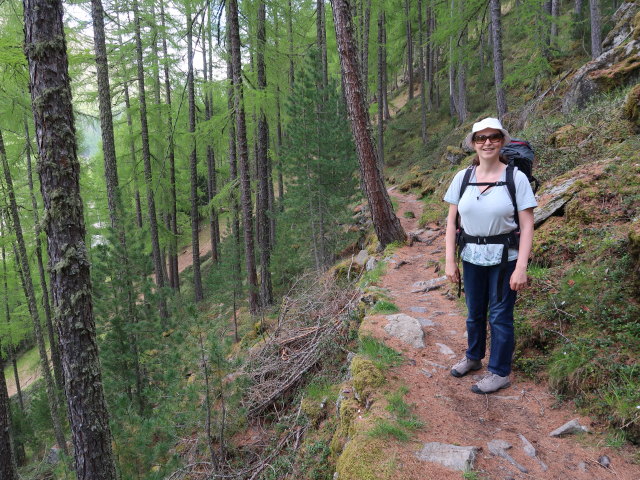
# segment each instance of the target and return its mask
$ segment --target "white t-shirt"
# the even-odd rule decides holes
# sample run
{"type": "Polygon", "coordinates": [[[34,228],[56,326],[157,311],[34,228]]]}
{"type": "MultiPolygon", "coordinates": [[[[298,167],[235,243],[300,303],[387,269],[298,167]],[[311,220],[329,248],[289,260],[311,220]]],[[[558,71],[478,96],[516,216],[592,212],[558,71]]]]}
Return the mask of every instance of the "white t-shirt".
{"type": "MultiPolygon", "coordinates": [[[[444,197],[444,201],[457,205],[462,227],[468,235],[482,237],[497,235],[508,233],[516,229],[517,225],[514,218],[514,207],[506,185],[490,188],[484,193],[480,193],[487,186],[468,185],[461,199],[459,197],[460,188],[466,169],[457,173],[450,185],[444,197]]],[[[487,266],[501,264],[503,244],[473,244],[469,243],[464,248],[461,255],[462,260],[478,265],[487,266]]],[[[516,189],[516,199],[519,211],[538,206],[536,200],[526,175],[515,168],[514,173],[514,181],[516,189]]],[[[518,249],[509,249],[508,256],[509,262],[518,258],[518,249]]],[[[470,183],[476,182],[475,168],[470,179],[470,183]]],[[[501,177],[501,181],[506,181],[506,168],[501,177]]]]}

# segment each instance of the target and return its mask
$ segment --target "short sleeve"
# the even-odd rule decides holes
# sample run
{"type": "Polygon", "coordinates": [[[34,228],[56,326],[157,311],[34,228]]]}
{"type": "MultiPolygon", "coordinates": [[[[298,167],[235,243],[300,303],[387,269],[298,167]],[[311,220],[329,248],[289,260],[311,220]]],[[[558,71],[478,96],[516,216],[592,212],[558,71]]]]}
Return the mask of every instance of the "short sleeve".
{"type": "Polygon", "coordinates": [[[458,205],[460,198],[460,190],[462,182],[466,169],[458,172],[453,179],[448,189],[443,198],[444,201],[451,204],[458,205]]]}
{"type": "Polygon", "coordinates": [[[529,181],[526,175],[520,171],[516,171],[515,179],[514,180],[516,188],[516,198],[519,212],[520,211],[537,206],[537,202],[529,181]]]}

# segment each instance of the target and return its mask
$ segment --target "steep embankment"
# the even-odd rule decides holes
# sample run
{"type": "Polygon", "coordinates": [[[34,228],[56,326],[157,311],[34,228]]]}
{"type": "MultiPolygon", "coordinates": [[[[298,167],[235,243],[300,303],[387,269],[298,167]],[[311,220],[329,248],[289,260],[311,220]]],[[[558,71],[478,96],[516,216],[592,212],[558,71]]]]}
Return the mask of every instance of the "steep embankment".
{"type": "MultiPolygon", "coordinates": [[[[619,479],[634,480],[640,478],[640,466],[633,458],[633,451],[607,447],[596,420],[577,413],[572,402],[563,402],[549,391],[545,383],[535,383],[516,370],[510,387],[492,395],[476,395],[469,390],[479,375],[472,375],[459,379],[449,375],[449,367],[466,349],[464,308],[455,295],[455,289],[444,283],[440,269],[444,251],[444,229],[434,223],[419,231],[416,218],[421,218],[423,205],[413,194],[402,194],[392,189],[404,228],[409,232],[416,232],[420,241],[397,249],[387,260],[386,272],[376,284],[381,288],[368,291],[375,301],[391,302],[400,310],[394,314],[369,314],[362,320],[360,337],[371,335],[403,354],[403,363],[386,371],[384,385],[376,388],[368,388],[358,359],[351,367],[354,378],[342,390],[341,427],[348,441],[337,463],[338,479],[345,480],[394,478],[411,479],[460,479],[462,474],[453,464],[473,469],[465,478],[560,479],[619,479]],[[574,419],[591,432],[552,437],[550,432],[574,419]],[[442,447],[447,453],[440,457],[434,452],[442,447]],[[354,396],[360,397],[360,404],[349,403],[354,396]],[[357,405],[352,412],[345,405],[357,405]]],[[[376,378],[381,372],[369,367],[368,384],[382,384],[376,378]]]]}

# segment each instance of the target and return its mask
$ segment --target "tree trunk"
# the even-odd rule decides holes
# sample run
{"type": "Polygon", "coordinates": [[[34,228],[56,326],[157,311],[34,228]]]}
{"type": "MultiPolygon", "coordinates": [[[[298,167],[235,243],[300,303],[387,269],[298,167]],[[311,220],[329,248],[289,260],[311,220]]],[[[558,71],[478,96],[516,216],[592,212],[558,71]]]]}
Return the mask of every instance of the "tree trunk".
{"type": "MultiPolygon", "coordinates": [[[[270,178],[268,152],[269,141],[267,120],[264,106],[261,104],[258,114],[257,137],[257,156],[256,160],[258,173],[258,197],[259,202],[256,209],[256,218],[259,235],[258,241],[260,250],[260,300],[263,307],[271,305],[273,301],[271,275],[270,269],[271,239],[269,216],[273,214],[269,209],[269,200],[270,196],[269,185],[270,178]]],[[[258,7],[257,30],[257,53],[256,57],[257,69],[257,85],[260,92],[266,92],[267,82],[265,60],[266,30],[265,26],[266,18],[266,5],[264,0],[260,0],[258,7]]]]}
{"type": "Polygon", "coordinates": [[[435,30],[435,26],[436,16],[432,5],[431,4],[432,0],[427,0],[428,9],[427,40],[427,74],[429,85],[429,109],[431,110],[435,103],[438,107],[440,105],[435,102],[435,95],[436,91],[435,86],[435,81],[437,69],[436,68],[436,62],[437,48],[434,44],[433,39],[433,34],[435,30]]]}
{"type": "Polygon", "coordinates": [[[0,479],[5,480],[18,480],[16,464],[11,445],[10,430],[10,406],[9,399],[4,371],[5,365],[5,359],[2,352],[1,337],[0,338],[0,457],[2,460],[0,463],[0,479]]]}
{"type": "Polygon", "coordinates": [[[583,10],[583,0],[575,0],[574,3],[574,9],[575,15],[579,18],[583,17],[582,16],[583,10]]]}
{"type": "Polygon", "coordinates": [[[419,63],[420,93],[421,130],[421,138],[424,146],[427,142],[427,129],[426,106],[426,95],[425,82],[426,82],[424,61],[423,34],[422,11],[422,0],[418,0],[417,9],[418,7],[418,39],[419,59],[419,63]]]}
{"type": "Polygon", "coordinates": [[[327,47],[326,42],[326,26],[325,17],[324,0],[317,0],[316,18],[317,36],[317,45],[319,53],[322,77],[322,87],[324,88],[328,83],[327,47]]]}
{"type": "Polygon", "coordinates": [[[371,15],[371,0],[366,0],[366,4],[363,5],[364,11],[362,38],[363,38],[362,45],[362,58],[361,62],[363,91],[363,95],[366,103],[368,106],[368,84],[369,42],[371,15]]]}
{"type": "Polygon", "coordinates": [[[493,58],[494,68],[494,74],[496,93],[496,98],[498,117],[501,121],[508,111],[507,108],[506,96],[503,84],[504,79],[503,72],[502,34],[501,27],[501,5],[500,0],[490,0],[491,29],[492,33],[493,58]]]}
{"type": "Polygon", "coordinates": [[[54,306],[59,315],[57,322],[65,380],[65,388],[74,449],[76,475],[79,480],[117,479],[111,444],[112,440],[106,404],[104,398],[92,306],[90,271],[86,247],[84,242],[85,230],[79,187],[80,166],[78,161],[62,14],[62,2],[55,0],[24,0],[25,48],[29,65],[31,94],[39,153],[38,163],[46,220],[45,227],[49,240],[48,249],[51,267],[51,278],[54,306]]]}
{"type": "Polygon", "coordinates": [[[199,219],[197,189],[197,156],[195,134],[196,123],[194,74],[193,69],[193,47],[192,43],[193,31],[193,22],[191,16],[190,5],[190,1],[187,1],[187,47],[188,51],[187,56],[188,63],[187,82],[189,113],[190,151],[189,163],[190,167],[190,196],[191,208],[192,252],[194,292],[195,301],[198,302],[204,298],[202,284],[200,268],[199,239],[199,219]]]}
{"type": "Polygon", "coordinates": [[[31,143],[27,120],[24,118],[25,138],[25,151],[27,163],[27,172],[29,189],[31,200],[35,229],[35,246],[41,290],[42,290],[42,299],[45,315],[45,320],[49,342],[55,380],[57,388],[62,392],[64,387],[62,368],[57,339],[55,333],[53,323],[53,317],[50,304],[49,290],[47,286],[40,236],[40,221],[38,213],[39,209],[35,195],[33,182],[31,156],[31,143]]]}
{"type": "MultiPolygon", "coordinates": [[[[271,214],[272,228],[271,232],[272,236],[272,245],[275,245],[275,227],[276,211],[280,211],[283,206],[284,186],[282,168],[282,159],[281,161],[283,138],[281,104],[281,93],[279,83],[276,83],[276,90],[276,153],[278,197],[277,209],[275,199],[271,208],[272,216],[271,214]]],[[[276,11],[274,14],[274,26],[275,32],[274,37],[275,49],[279,52],[279,18],[276,11]]],[[[271,187],[275,190],[272,178],[271,187]]],[[[275,193],[272,196],[275,197],[275,193]]]]}
{"type": "Polygon", "coordinates": [[[148,125],[144,74],[143,51],[141,36],[140,18],[138,0],[133,0],[132,5],[135,29],[135,38],[137,62],[138,95],[139,101],[141,129],[141,138],[148,211],[154,269],[156,284],[159,290],[159,307],[160,317],[164,323],[168,317],[167,305],[162,290],[165,286],[160,248],[152,174],[148,125]]]}
{"type": "Polygon", "coordinates": [[[250,181],[247,140],[242,77],[238,11],[237,0],[228,0],[230,39],[231,37],[233,82],[234,88],[234,107],[236,118],[237,151],[238,155],[240,172],[241,200],[244,232],[245,260],[249,291],[249,309],[252,315],[258,312],[258,290],[254,248],[251,189],[250,181]]]}
{"type": "MultiPolygon", "coordinates": [[[[210,36],[211,28],[211,5],[207,10],[209,17],[207,32],[207,36],[202,35],[202,48],[203,70],[205,89],[204,99],[205,109],[205,119],[208,123],[212,117],[213,113],[213,101],[209,83],[209,67],[211,59],[207,57],[207,40],[209,44],[211,48],[210,36]]],[[[217,193],[217,184],[215,164],[215,156],[212,141],[208,138],[207,143],[207,196],[209,204],[217,193]]],[[[217,262],[219,256],[218,243],[219,239],[218,226],[218,216],[215,207],[211,206],[209,209],[209,219],[211,254],[212,262],[217,262]]],[[[211,55],[211,50],[209,47],[209,55],[211,55]]]]}
{"type": "Polygon", "coordinates": [[[560,0],[551,0],[551,18],[550,41],[550,46],[552,47],[556,46],[556,44],[558,33],[559,8],[560,4],[560,0]]]}
{"type": "Polygon", "coordinates": [[[350,119],[361,171],[376,234],[382,248],[394,241],[404,242],[407,236],[394,212],[383,181],[382,173],[378,168],[376,151],[369,130],[368,112],[365,105],[358,73],[357,57],[352,36],[349,5],[347,0],[333,0],[333,14],[340,59],[344,90],[350,119]]]}
{"type": "Polygon", "coordinates": [[[384,76],[384,22],[384,12],[381,7],[378,17],[378,90],[377,94],[378,100],[378,167],[380,171],[383,171],[384,163],[384,99],[385,93],[384,76]]]}
{"type": "MultiPolygon", "coordinates": [[[[458,95],[458,99],[457,103],[458,107],[458,117],[460,124],[466,121],[468,115],[467,108],[466,74],[466,54],[465,50],[467,41],[468,32],[466,23],[460,36],[459,45],[460,52],[458,64],[457,79],[458,95]]],[[[464,0],[458,0],[459,2],[458,6],[460,15],[464,16],[464,0]]]]}
{"type": "Polygon", "coordinates": [[[389,84],[388,79],[387,54],[387,41],[386,18],[386,13],[383,12],[383,41],[382,45],[383,51],[383,90],[384,98],[383,105],[384,119],[388,121],[391,117],[389,108],[388,95],[388,89],[389,84]]]}
{"type": "MultiPolygon", "coordinates": [[[[17,248],[16,263],[20,265],[23,286],[34,328],[34,334],[36,338],[45,385],[56,442],[66,455],[67,450],[62,427],[58,397],[49,366],[44,338],[41,325],[27,254],[25,241],[23,235],[12,179],[6,155],[2,132],[0,132],[0,160],[3,170],[7,192],[9,198],[8,207],[12,220],[14,232],[16,236],[17,248]]],[[[25,8],[25,22],[34,20],[27,13],[34,14],[25,8]]],[[[32,90],[32,98],[35,115],[36,98],[32,90]]],[[[25,48],[29,56],[29,47],[34,48],[28,41],[25,48]]],[[[26,30],[27,40],[31,39],[26,30]]],[[[39,125],[36,120],[36,130],[39,125]]],[[[40,156],[44,155],[40,146],[41,151],[40,156]]],[[[56,265],[51,262],[52,267],[56,265]]],[[[49,252],[52,246],[49,245],[49,252]]],[[[54,108],[53,112],[58,111],[54,108]]]]}
{"type": "Polygon", "coordinates": [[[293,28],[293,15],[292,0],[288,0],[288,11],[287,26],[288,30],[289,52],[289,88],[292,89],[295,80],[294,57],[294,51],[293,28]]]}
{"type": "Polygon", "coordinates": [[[414,80],[413,73],[413,51],[412,30],[410,14],[410,0],[405,0],[404,4],[405,12],[406,47],[407,51],[407,66],[409,90],[408,95],[409,100],[413,99],[414,80]]]}
{"type": "Polygon", "coordinates": [[[591,38],[591,54],[593,60],[602,54],[602,24],[601,15],[600,0],[589,0],[590,12],[591,38]]]}
{"type": "MultiPolygon", "coordinates": [[[[9,304],[8,276],[6,264],[6,252],[4,242],[0,249],[1,249],[3,272],[4,302],[5,317],[7,324],[11,323],[10,309],[9,304]]],[[[24,412],[24,404],[17,367],[17,363],[15,347],[12,342],[8,342],[8,353],[12,361],[14,376],[20,409],[24,412]]],[[[6,227],[4,225],[4,219],[0,214],[0,238],[5,238],[6,227]]]]}
{"type": "Polygon", "coordinates": [[[180,286],[178,266],[177,243],[178,234],[177,227],[177,200],[175,166],[175,150],[170,78],[165,16],[164,1],[160,1],[160,11],[162,31],[163,66],[164,76],[165,95],[167,106],[168,150],[170,182],[170,230],[171,234],[169,244],[169,261],[172,266],[170,270],[172,277],[171,285],[176,291],[180,291],[180,286]]]}

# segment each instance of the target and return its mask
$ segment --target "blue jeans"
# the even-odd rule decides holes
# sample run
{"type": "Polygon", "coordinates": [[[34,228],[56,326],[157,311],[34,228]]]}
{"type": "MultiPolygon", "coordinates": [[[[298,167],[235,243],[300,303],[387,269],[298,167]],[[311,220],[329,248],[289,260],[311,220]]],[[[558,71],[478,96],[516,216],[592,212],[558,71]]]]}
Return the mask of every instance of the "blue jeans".
{"type": "Polygon", "coordinates": [[[474,360],[481,360],[485,355],[487,330],[486,323],[488,318],[491,330],[491,349],[488,370],[493,373],[502,376],[510,375],[515,342],[514,337],[514,320],[513,313],[516,296],[516,292],[510,289],[509,280],[515,268],[516,260],[508,263],[501,286],[502,290],[502,298],[499,303],[497,294],[500,265],[488,266],[479,266],[463,261],[463,274],[466,302],[468,310],[467,327],[468,341],[467,358],[474,360]]]}

